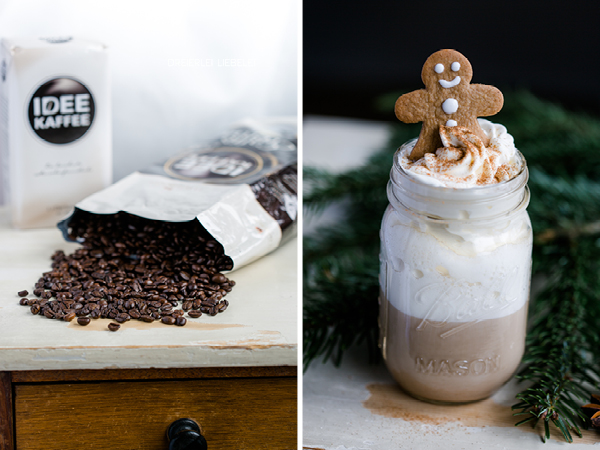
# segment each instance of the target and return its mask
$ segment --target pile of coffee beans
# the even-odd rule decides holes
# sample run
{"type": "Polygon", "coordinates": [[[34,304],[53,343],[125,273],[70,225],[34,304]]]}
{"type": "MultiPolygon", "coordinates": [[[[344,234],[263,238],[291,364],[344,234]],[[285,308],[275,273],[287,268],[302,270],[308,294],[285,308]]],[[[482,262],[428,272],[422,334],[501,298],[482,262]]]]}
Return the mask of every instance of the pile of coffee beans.
{"type": "Polygon", "coordinates": [[[187,323],[186,314],[194,319],[204,314],[214,316],[224,311],[229,303],[224,297],[236,283],[219,272],[232,269],[232,260],[224,254],[223,247],[196,221],[177,223],[148,220],[124,213],[97,215],[77,210],[69,225],[69,237],[83,245],[70,256],[59,250],[52,255],[52,270],[43,274],[36,284],[32,294],[37,298],[27,298],[29,291],[19,291],[20,304],[29,306],[32,314],[42,315],[48,318],[69,321],[76,319],[80,325],[88,325],[91,319],[108,318],[118,322],[108,324],[109,331],[117,331],[121,323],[134,319],[146,322],[160,321],[165,324],[183,326],[187,323]]]}

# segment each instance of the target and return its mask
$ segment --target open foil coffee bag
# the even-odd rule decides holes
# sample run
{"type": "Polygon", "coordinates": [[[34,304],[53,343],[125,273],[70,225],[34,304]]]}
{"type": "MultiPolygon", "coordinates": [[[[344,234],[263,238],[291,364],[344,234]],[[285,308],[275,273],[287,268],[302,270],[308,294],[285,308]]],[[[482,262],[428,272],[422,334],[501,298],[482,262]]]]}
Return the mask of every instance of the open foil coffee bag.
{"type": "Polygon", "coordinates": [[[283,241],[296,234],[297,198],[297,127],[295,119],[278,118],[270,120],[245,120],[235,125],[222,136],[204,145],[190,149],[166,162],[132,174],[77,203],[72,213],[58,225],[67,240],[73,240],[69,232],[70,222],[82,212],[105,215],[123,212],[147,219],[169,222],[197,221],[224,247],[224,252],[233,262],[233,271],[276,249],[283,241]]]}

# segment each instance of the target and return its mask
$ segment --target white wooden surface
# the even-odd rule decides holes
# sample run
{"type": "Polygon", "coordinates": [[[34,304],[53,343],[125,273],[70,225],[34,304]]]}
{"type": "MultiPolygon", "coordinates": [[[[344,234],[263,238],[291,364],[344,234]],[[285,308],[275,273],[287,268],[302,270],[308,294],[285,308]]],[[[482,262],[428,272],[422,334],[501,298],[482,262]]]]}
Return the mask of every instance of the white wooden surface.
{"type": "Polygon", "coordinates": [[[143,368],[297,365],[297,239],[292,240],[280,248],[252,264],[230,274],[236,285],[226,298],[231,302],[226,311],[213,317],[205,314],[196,319],[189,318],[186,327],[170,326],[155,322],[150,324],[132,320],[122,325],[118,332],[109,332],[107,326],[110,321],[106,319],[94,320],[87,326],[32,315],[27,307],[19,305],[18,291],[26,289],[31,293],[35,283],[42,273],[50,269],[50,257],[55,250],[72,251],[78,245],[64,242],[59,229],[15,230],[9,228],[5,210],[0,210],[0,370],[143,368]]]}
{"type": "MultiPolygon", "coordinates": [[[[559,448],[582,449],[600,442],[600,432],[584,431],[584,439],[575,438],[575,443],[568,445],[555,433],[548,443],[542,444],[540,429],[532,430],[529,426],[514,428],[515,419],[509,407],[516,402],[515,396],[523,387],[512,380],[490,399],[470,405],[456,406],[434,406],[411,398],[401,391],[383,364],[374,366],[368,364],[365,347],[355,347],[346,354],[341,367],[337,368],[330,363],[314,362],[303,376],[303,444],[305,449],[344,450],[447,449],[496,449],[517,450],[538,448],[548,450],[559,448]]],[[[371,152],[386,143],[389,135],[387,124],[352,120],[309,117],[304,123],[304,164],[322,166],[338,171],[361,165],[371,152]]],[[[319,220],[307,220],[306,232],[313,232],[317,226],[331,224],[343,214],[343,205],[336,205],[319,220]]]]}

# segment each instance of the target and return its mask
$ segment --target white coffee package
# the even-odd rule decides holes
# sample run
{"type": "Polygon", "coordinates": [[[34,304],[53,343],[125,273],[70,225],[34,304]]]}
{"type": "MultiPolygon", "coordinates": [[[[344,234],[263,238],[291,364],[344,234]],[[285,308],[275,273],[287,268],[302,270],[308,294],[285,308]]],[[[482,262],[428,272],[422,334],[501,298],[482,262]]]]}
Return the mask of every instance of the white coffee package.
{"type": "Polygon", "coordinates": [[[99,42],[68,38],[26,38],[2,39],[0,50],[0,156],[3,202],[9,205],[12,224],[19,228],[53,227],[70,211],[77,202],[110,184],[112,180],[112,136],[110,83],[107,48],[99,42]]]}
{"type": "Polygon", "coordinates": [[[233,270],[238,269],[269,253],[296,234],[297,202],[297,126],[295,118],[281,118],[245,120],[235,124],[221,136],[195,148],[190,148],[162,163],[151,166],[143,171],[133,173],[107,188],[88,197],[77,204],[72,214],[58,225],[67,240],[73,240],[70,232],[71,222],[81,216],[98,215],[126,214],[153,221],[174,222],[198,221],[214,240],[223,246],[224,254],[231,259],[233,270]]]}

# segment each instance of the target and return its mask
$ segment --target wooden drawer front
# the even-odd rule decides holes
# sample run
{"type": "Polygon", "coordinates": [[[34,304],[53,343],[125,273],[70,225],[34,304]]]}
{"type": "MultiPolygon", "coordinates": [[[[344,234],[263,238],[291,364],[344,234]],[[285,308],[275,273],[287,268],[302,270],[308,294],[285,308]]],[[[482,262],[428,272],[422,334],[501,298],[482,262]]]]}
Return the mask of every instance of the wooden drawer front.
{"type": "Polygon", "coordinates": [[[297,449],[297,379],[290,377],[211,379],[174,381],[152,381],[40,384],[16,384],[15,391],[16,446],[19,450],[40,449],[47,450],[58,449],[62,450],[87,448],[102,449],[149,449],[164,450],[168,447],[165,433],[168,426],[178,418],[186,417],[195,420],[199,424],[211,450],[297,449]]]}

